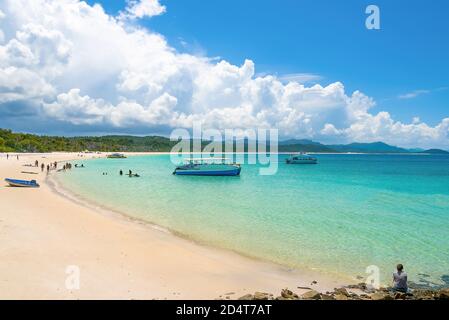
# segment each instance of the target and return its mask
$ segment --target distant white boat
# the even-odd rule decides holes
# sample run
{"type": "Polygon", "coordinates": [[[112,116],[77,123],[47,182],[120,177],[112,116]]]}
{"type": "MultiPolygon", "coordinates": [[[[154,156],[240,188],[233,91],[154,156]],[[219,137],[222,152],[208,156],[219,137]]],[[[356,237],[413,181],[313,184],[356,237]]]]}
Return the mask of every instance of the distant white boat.
{"type": "Polygon", "coordinates": [[[290,157],[286,159],[286,163],[289,164],[316,164],[318,163],[318,159],[305,153],[301,153],[299,154],[293,154],[289,156],[290,157]]]}
{"type": "Polygon", "coordinates": [[[175,175],[182,175],[205,176],[236,176],[240,175],[241,169],[240,164],[231,163],[225,158],[190,158],[185,160],[186,163],[182,165],[177,167],[173,173],[175,175]]]}
{"type": "Polygon", "coordinates": [[[107,155],[107,158],[116,159],[122,159],[127,157],[123,154],[119,153],[115,153],[113,154],[107,155]]]}

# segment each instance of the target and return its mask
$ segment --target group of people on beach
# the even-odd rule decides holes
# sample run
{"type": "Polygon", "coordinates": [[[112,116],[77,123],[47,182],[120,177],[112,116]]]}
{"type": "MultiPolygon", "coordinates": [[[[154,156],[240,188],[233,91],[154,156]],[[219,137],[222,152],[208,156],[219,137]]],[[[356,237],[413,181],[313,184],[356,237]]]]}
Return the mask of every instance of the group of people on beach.
{"type": "MultiPolygon", "coordinates": [[[[72,164],[70,163],[65,163],[60,170],[63,170],[64,171],[72,169],[72,164]]],[[[57,162],[56,162],[52,165],[50,165],[50,169],[57,169],[57,162]]],[[[78,167],[77,163],[75,166],[76,167],[78,167]]]]}
{"type": "MultiPolygon", "coordinates": [[[[10,156],[7,152],[6,157],[6,159],[9,160],[10,156]]],[[[19,160],[19,155],[16,155],[16,159],[19,160]]]]}
{"type": "Polygon", "coordinates": [[[72,164],[71,163],[67,163],[65,164],[64,164],[62,169],[65,171],[66,170],[68,170],[72,169],[72,164]]]}
{"type": "MultiPolygon", "coordinates": [[[[40,164],[41,172],[44,172],[45,168],[47,170],[47,174],[53,169],[57,169],[57,163],[56,161],[49,164],[45,165],[45,163],[42,163],[40,164]]],[[[37,160],[35,160],[34,166],[38,168],[39,166],[39,161],[37,160]]]]}

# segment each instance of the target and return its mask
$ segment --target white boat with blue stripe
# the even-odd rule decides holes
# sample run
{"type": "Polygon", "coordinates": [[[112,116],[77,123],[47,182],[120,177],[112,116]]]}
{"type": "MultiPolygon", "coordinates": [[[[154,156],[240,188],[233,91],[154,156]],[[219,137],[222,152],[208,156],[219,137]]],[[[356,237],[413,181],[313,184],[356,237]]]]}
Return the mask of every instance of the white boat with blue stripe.
{"type": "Polygon", "coordinates": [[[41,186],[35,181],[37,180],[30,180],[32,181],[27,180],[9,179],[8,178],[4,180],[12,187],[22,187],[33,188],[37,188],[41,186]]]}
{"type": "Polygon", "coordinates": [[[190,159],[185,159],[185,163],[177,167],[173,173],[175,175],[205,176],[236,176],[240,175],[241,169],[240,164],[232,163],[226,158],[188,158],[190,159]]]}

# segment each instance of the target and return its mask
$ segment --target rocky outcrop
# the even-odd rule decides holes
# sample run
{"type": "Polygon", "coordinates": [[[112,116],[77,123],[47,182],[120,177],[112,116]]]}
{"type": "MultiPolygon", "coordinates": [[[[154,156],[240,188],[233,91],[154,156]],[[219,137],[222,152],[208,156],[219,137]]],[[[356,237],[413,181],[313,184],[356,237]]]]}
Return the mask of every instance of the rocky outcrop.
{"type": "Polygon", "coordinates": [[[338,293],[334,295],[333,296],[335,300],[349,300],[349,297],[345,295],[338,293]]]}
{"type": "Polygon", "coordinates": [[[386,288],[375,289],[369,288],[364,284],[359,284],[339,288],[335,288],[332,292],[321,293],[315,290],[310,290],[300,295],[286,288],[281,291],[280,296],[274,297],[273,294],[258,292],[251,294],[247,294],[239,298],[239,300],[323,300],[337,300],[341,301],[348,300],[449,300],[449,288],[439,289],[440,290],[420,289],[416,289],[409,293],[394,292],[386,288]]]}
{"type": "Polygon", "coordinates": [[[375,292],[370,295],[369,296],[371,300],[393,300],[394,298],[389,294],[385,292],[377,291],[379,292],[375,292]]]}
{"type": "Polygon", "coordinates": [[[260,292],[256,292],[253,297],[253,300],[269,300],[271,299],[273,295],[268,293],[260,292]]]}
{"type": "Polygon", "coordinates": [[[314,290],[311,290],[301,295],[301,299],[306,300],[317,300],[321,299],[321,294],[318,292],[314,290]]]}
{"type": "Polygon", "coordinates": [[[247,294],[237,299],[240,300],[273,300],[273,295],[268,293],[260,292],[256,292],[253,294],[247,294]]]}
{"type": "Polygon", "coordinates": [[[242,295],[239,299],[238,297],[238,300],[254,300],[254,296],[251,294],[247,294],[243,296],[242,295]]]}
{"type": "Polygon", "coordinates": [[[298,295],[294,293],[290,290],[286,288],[281,291],[281,297],[285,298],[286,299],[291,300],[298,299],[298,295]]]}
{"type": "Polygon", "coordinates": [[[434,300],[435,296],[435,291],[426,289],[417,289],[413,291],[413,296],[415,300],[434,300]]]}
{"type": "Polygon", "coordinates": [[[336,288],[334,289],[334,293],[340,295],[344,296],[349,297],[350,295],[346,288],[342,288],[344,287],[340,288],[336,288]]]}
{"type": "Polygon", "coordinates": [[[438,299],[443,300],[449,300],[449,288],[445,288],[447,289],[441,289],[438,293],[438,299]]]}

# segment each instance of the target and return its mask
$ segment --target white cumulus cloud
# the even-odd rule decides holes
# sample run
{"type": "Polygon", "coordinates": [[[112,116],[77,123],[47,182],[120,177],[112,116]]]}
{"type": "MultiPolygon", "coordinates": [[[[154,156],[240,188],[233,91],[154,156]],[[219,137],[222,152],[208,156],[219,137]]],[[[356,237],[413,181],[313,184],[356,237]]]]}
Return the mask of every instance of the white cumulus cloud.
{"type": "Polygon", "coordinates": [[[139,19],[145,17],[151,17],[160,15],[166,12],[166,7],[160,4],[159,0],[127,0],[127,6],[124,11],[121,12],[119,16],[120,20],[127,19],[139,19]]]}
{"type": "MultiPolygon", "coordinates": [[[[101,126],[102,130],[119,129],[124,132],[137,126],[170,130],[177,127],[190,127],[194,121],[202,121],[203,127],[216,129],[277,128],[282,137],[310,138],[325,141],[341,142],[356,141],[384,141],[402,146],[449,147],[449,117],[433,127],[416,118],[408,124],[394,120],[388,112],[373,113],[374,100],[359,91],[348,93],[341,81],[324,86],[317,84],[308,87],[300,80],[311,74],[296,74],[285,77],[270,75],[256,76],[254,61],[247,59],[237,66],[225,61],[179,52],[169,45],[163,36],[136,24],[135,19],[162,14],[166,9],[157,0],[129,1],[127,7],[116,17],[108,15],[99,4],[92,5],[76,0],[5,0],[0,3],[0,41],[0,116],[3,104],[23,101],[32,103],[43,122],[69,123],[75,126],[101,126]]],[[[320,79],[314,74],[314,81],[320,79]]]]}

